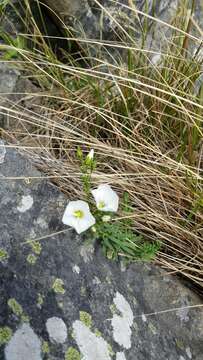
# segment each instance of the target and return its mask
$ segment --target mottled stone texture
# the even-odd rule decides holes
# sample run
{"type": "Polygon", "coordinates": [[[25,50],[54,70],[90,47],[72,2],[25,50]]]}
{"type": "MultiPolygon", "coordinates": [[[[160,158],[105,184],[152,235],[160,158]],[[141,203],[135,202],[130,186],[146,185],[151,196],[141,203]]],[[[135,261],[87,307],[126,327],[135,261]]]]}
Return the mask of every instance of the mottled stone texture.
{"type": "MultiPolygon", "coordinates": [[[[149,35],[157,37],[158,35],[151,31],[151,24],[154,22],[140,13],[136,13],[135,9],[150,15],[163,21],[170,22],[173,16],[177,11],[179,7],[183,6],[183,2],[176,0],[151,0],[147,1],[143,0],[122,0],[118,1],[106,0],[60,0],[56,2],[55,0],[42,0],[48,7],[52,9],[52,13],[59,15],[66,25],[72,25],[74,30],[81,36],[83,37],[106,40],[119,39],[121,35],[124,31],[129,32],[130,27],[130,34],[135,40],[141,38],[147,21],[148,25],[149,35]]],[[[195,16],[199,24],[201,20],[202,8],[201,1],[197,0],[195,6],[195,16]]],[[[162,26],[159,30],[166,36],[167,29],[162,26]]],[[[188,1],[187,8],[191,9],[192,5],[192,1],[188,1]]],[[[159,35],[159,40],[161,39],[160,33],[159,35]]],[[[156,31],[157,33],[158,28],[157,26],[156,31]]]]}
{"type": "MultiPolygon", "coordinates": [[[[1,127],[7,130],[14,130],[16,127],[18,130],[22,127],[21,120],[21,116],[25,115],[25,112],[31,116],[33,108],[37,114],[37,106],[41,101],[39,97],[35,96],[39,90],[31,81],[29,81],[23,73],[19,71],[6,62],[1,61],[0,66],[0,129],[1,127]],[[23,112],[19,111],[19,106],[22,106],[23,112]]],[[[24,122],[22,128],[28,130],[31,128],[31,124],[24,122]]]]}
{"type": "Polygon", "coordinates": [[[14,332],[9,344],[1,346],[0,359],[15,360],[17,355],[12,355],[15,347],[19,354],[23,354],[20,360],[27,354],[26,346],[30,346],[30,353],[34,342],[41,345],[41,355],[35,351],[30,358],[37,359],[62,360],[66,358],[72,360],[70,354],[75,355],[74,359],[79,359],[79,353],[86,360],[110,359],[143,360],[201,360],[203,352],[203,313],[200,308],[188,309],[189,305],[198,304],[202,301],[178,280],[153,265],[138,263],[130,265],[125,269],[119,262],[110,261],[103,257],[98,243],[93,247],[87,246],[84,239],[62,225],[61,218],[68,199],[53,185],[46,181],[38,171],[24,158],[12,148],[8,148],[3,161],[0,165],[0,248],[7,252],[7,256],[0,259],[0,328],[7,326],[14,332]],[[67,326],[67,334],[60,343],[50,339],[46,326],[49,318],[60,318],[67,326]],[[18,211],[25,196],[33,199],[25,212],[18,211]],[[26,241],[43,237],[40,247],[32,248],[26,241]],[[150,316],[142,315],[180,307],[184,308],[150,316]],[[30,339],[29,334],[34,334],[35,339],[30,339]]]}
{"type": "Polygon", "coordinates": [[[135,9],[143,11],[151,15],[159,17],[163,20],[168,20],[177,6],[178,0],[161,0],[155,1],[151,0],[147,2],[147,6],[145,0],[136,0],[131,1],[125,0],[116,1],[106,0],[74,0],[76,1],[68,0],[61,0],[56,2],[53,0],[44,0],[44,2],[57,14],[61,17],[66,25],[73,25],[73,28],[78,31],[81,35],[92,38],[99,38],[109,40],[119,38],[119,34],[123,33],[121,28],[128,30],[130,24],[132,32],[134,30],[138,37],[140,37],[143,29],[142,28],[144,17],[130,9],[136,10],[135,9]]]}

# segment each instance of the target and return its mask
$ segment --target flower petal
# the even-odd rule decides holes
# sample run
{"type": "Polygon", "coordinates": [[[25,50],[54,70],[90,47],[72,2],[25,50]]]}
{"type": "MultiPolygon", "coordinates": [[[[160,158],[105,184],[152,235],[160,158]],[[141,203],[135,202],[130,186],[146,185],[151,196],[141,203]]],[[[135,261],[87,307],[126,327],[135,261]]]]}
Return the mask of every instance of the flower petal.
{"type": "Polygon", "coordinates": [[[86,202],[81,200],[76,200],[78,201],[70,201],[67,206],[64,213],[62,220],[62,222],[66,225],[68,225],[74,228],[78,234],[79,234],[86,230],[95,224],[95,219],[91,213],[90,210],[89,206],[86,202]],[[83,212],[83,217],[79,218],[74,214],[79,211],[83,212]]]}
{"type": "Polygon", "coordinates": [[[87,230],[92,226],[94,225],[96,221],[92,214],[90,213],[89,215],[82,219],[77,219],[79,220],[76,225],[75,228],[75,229],[77,232],[79,234],[87,230]]]}
{"type": "Polygon", "coordinates": [[[87,156],[88,159],[92,160],[94,156],[94,149],[91,149],[87,156]]]}
{"type": "Polygon", "coordinates": [[[93,190],[92,189],[92,194],[96,202],[97,208],[102,211],[109,212],[116,212],[118,209],[119,202],[119,198],[115,191],[107,184],[102,184],[104,185],[99,185],[97,189],[93,190]],[[103,207],[100,206],[101,203],[103,203],[103,207]]]}

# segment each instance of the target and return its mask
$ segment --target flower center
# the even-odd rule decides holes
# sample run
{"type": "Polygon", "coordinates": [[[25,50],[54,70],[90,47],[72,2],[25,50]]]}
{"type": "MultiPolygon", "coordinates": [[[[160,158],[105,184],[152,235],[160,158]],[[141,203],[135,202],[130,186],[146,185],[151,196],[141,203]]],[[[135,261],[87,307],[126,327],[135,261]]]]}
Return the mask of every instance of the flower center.
{"type": "Polygon", "coordinates": [[[104,201],[100,201],[98,204],[98,207],[99,209],[103,209],[105,206],[105,202],[104,201]]]}
{"type": "Polygon", "coordinates": [[[75,210],[73,214],[76,218],[81,219],[84,217],[84,212],[80,210],[76,210],[76,212],[75,210]]]}

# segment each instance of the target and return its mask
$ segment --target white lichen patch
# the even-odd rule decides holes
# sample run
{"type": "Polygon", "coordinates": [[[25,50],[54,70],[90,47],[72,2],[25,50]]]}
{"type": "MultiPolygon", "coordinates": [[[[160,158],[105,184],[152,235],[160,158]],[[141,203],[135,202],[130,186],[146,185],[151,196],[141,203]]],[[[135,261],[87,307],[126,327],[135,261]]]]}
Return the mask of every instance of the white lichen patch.
{"type": "Polygon", "coordinates": [[[78,265],[74,265],[72,268],[72,271],[77,274],[81,273],[80,272],[80,267],[78,265]]]}
{"type": "Polygon", "coordinates": [[[177,317],[182,321],[180,322],[187,322],[189,321],[189,317],[188,315],[189,309],[187,308],[183,308],[185,307],[181,308],[179,310],[178,309],[176,313],[177,317]]]}
{"type": "Polygon", "coordinates": [[[116,360],[126,360],[125,354],[122,352],[118,352],[116,355],[116,360]]]}
{"type": "Polygon", "coordinates": [[[113,336],[115,341],[121,346],[127,349],[131,348],[131,335],[132,333],[131,328],[133,324],[133,320],[134,318],[132,310],[129,304],[123,295],[122,295],[118,292],[117,291],[115,298],[113,299],[114,305],[115,305],[117,310],[122,314],[120,315],[114,314],[111,323],[113,330],[113,336]]]}
{"type": "Polygon", "coordinates": [[[147,322],[147,316],[146,318],[145,314],[143,314],[141,315],[142,319],[143,322],[147,322]]]}
{"type": "Polygon", "coordinates": [[[100,285],[101,284],[101,280],[96,276],[95,276],[92,281],[94,285],[100,285]]]}
{"type": "Polygon", "coordinates": [[[94,252],[94,246],[91,244],[83,244],[85,245],[81,246],[80,250],[80,254],[83,259],[85,263],[88,263],[92,261],[94,252]]]}
{"type": "Polygon", "coordinates": [[[41,217],[38,217],[36,221],[34,223],[38,225],[41,229],[47,229],[48,228],[48,224],[45,218],[41,217]]]}
{"type": "Polygon", "coordinates": [[[28,195],[23,195],[20,202],[19,206],[17,208],[18,211],[22,213],[26,212],[27,211],[32,207],[34,202],[32,196],[28,195]]]}
{"type": "Polygon", "coordinates": [[[120,265],[121,271],[121,272],[125,272],[126,270],[126,265],[124,261],[121,261],[120,265]]]}
{"type": "Polygon", "coordinates": [[[192,359],[192,355],[190,347],[187,347],[186,349],[186,353],[189,359],[192,359]]]}
{"type": "Polygon", "coordinates": [[[107,342],[100,336],[100,337],[96,336],[84,323],[78,320],[76,320],[73,324],[73,335],[82,355],[83,355],[82,359],[85,360],[111,360],[111,357],[109,351],[109,346],[107,342]]]}
{"type": "Polygon", "coordinates": [[[66,341],[67,337],[67,329],[66,325],[62,319],[57,317],[51,317],[53,318],[49,318],[46,322],[46,328],[49,335],[50,340],[54,343],[55,342],[61,344],[62,344],[66,341]]]}
{"type": "Polygon", "coordinates": [[[4,144],[3,140],[0,140],[0,164],[2,164],[4,162],[6,153],[6,148],[4,144]]]}
{"type": "Polygon", "coordinates": [[[5,359],[8,360],[42,360],[41,353],[41,342],[37,335],[36,335],[32,329],[29,324],[24,324],[15,332],[10,341],[7,345],[5,349],[5,359]]]}

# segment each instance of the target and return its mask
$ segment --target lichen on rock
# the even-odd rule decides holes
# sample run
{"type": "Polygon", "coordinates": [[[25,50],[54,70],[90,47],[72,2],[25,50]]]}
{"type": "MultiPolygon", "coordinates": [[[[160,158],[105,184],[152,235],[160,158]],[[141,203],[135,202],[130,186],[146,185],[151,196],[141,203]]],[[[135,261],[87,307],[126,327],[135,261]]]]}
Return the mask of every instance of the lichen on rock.
{"type": "Polygon", "coordinates": [[[6,250],[2,248],[0,248],[0,262],[2,262],[8,259],[9,256],[6,250]]]}
{"type": "Polygon", "coordinates": [[[81,356],[77,349],[73,348],[74,347],[69,347],[69,348],[65,354],[65,360],[81,360],[81,356]]]}
{"type": "Polygon", "coordinates": [[[27,262],[31,264],[32,265],[34,265],[36,263],[37,259],[37,257],[33,254],[28,254],[27,258],[27,262]]]}
{"type": "Polygon", "coordinates": [[[114,339],[118,344],[124,348],[129,349],[131,348],[131,336],[132,332],[131,328],[133,324],[133,322],[134,316],[131,308],[129,304],[122,294],[118,292],[117,292],[115,297],[113,301],[114,301],[114,305],[116,306],[117,311],[119,311],[121,315],[114,314],[111,323],[113,330],[113,335],[114,339]]]}
{"type": "Polygon", "coordinates": [[[42,352],[45,354],[49,354],[50,352],[49,343],[46,341],[45,340],[42,344],[42,352]]]}
{"type": "Polygon", "coordinates": [[[33,241],[29,243],[31,244],[30,245],[33,251],[36,255],[40,255],[42,248],[42,247],[39,241],[33,241]]]}
{"type": "Polygon", "coordinates": [[[53,317],[46,320],[46,328],[49,335],[50,340],[57,343],[62,344],[66,341],[67,337],[67,329],[66,325],[62,319],[57,317],[53,317]]]}
{"type": "Polygon", "coordinates": [[[31,328],[29,324],[22,324],[22,325],[13,335],[8,343],[5,348],[5,359],[8,360],[42,360],[41,353],[41,341],[38,336],[34,333],[33,329],[31,328]]]}
{"type": "Polygon", "coordinates": [[[21,305],[17,302],[15,298],[10,298],[8,301],[8,305],[9,307],[16,316],[21,317],[23,314],[23,309],[21,305]]]}
{"type": "Polygon", "coordinates": [[[0,327],[0,346],[7,343],[11,339],[12,335],[12,329],[7,326],[3,327],[0,327]]]}
{"type": "Polygon", "coordinates": [[[81,322],[81,321],[77,320],[73,323],[73,332],[74,338],[79,348],[82,355],[83,355],[84,359],[93,360],[111,360],[111,355],[109,351],[109,344],[105,341],[103,337],[98,337],[85,325],[81,322]]]}
{"type": "Polygon", "coordinates": [[[64,283],[62,279],[58,278],[57,277],[53,283],[52,288],[53,289],[55,293],[59,294],[63,294],[61,295],[65,294],[64,283]]]}
{"type": "Polygon", "coordinates": [[[90,328],[91,328],[92,324],[92,316],[88,313],[84,311],[80,311],[80,321],[85,325],[90,328]]]}

